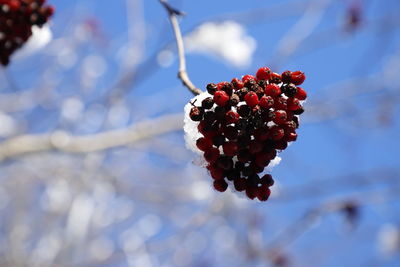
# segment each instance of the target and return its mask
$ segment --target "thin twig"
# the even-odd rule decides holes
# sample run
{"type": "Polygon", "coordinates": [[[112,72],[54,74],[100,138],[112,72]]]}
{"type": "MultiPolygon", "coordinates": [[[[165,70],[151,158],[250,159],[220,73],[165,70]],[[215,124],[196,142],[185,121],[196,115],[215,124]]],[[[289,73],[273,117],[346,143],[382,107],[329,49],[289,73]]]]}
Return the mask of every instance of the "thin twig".
{"type": "Polygon", "coordinates": [[[198,95],[203,92],[193,84],[190,79],[187,72],[186,68],[186,64],[185,53],[182,35],[177,17],[184,14],[182,12],[173,8],[164,0],[159,0],[162,5],[164,6],[168,13],[171,24],[174,32],[178,50],[179,64],[178,78],[182,81],[183,85],[187,87],[194,95],[198,95]]]}
{"type": "Polygon", "coordinates": [[[31,135],[24,135],[9,139],[0,144],[0,161],[30,153],[35,153],[54,150],[71,153],[86,153],[113,148],[135,143],[159,135],[166,133],[180,130],[183,126],[183,114],[172,114],[134,124],[133,126],[121,129],[108,131],[95,134],[79,136],[74,136],[62,131],[55,132],[47,134],[31,135]]]}

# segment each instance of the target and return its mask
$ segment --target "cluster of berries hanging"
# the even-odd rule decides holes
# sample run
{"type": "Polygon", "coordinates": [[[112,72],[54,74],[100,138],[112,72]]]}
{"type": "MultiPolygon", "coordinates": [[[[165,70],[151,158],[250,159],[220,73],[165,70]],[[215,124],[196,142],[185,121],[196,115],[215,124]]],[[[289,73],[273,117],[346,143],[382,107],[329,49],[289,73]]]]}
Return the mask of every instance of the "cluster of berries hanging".
{"type": "Polygon", "coordinates": [[[9,64],[10,59],[9,59],[13,52],[22,46],[29,38],[32,34],[32,26],[36,25],[40,27],[48,21],[49,17],[53,15],[54,11],[52,6],[45,5],[45,0],[0,0],[0,63],[5,66],[9,64]]]}
{"type": "Polygon", "coordinates": [[[287,148],[289,142],[295,141],[297,137],[296,130],[299,126],[299,115],[303,113],[302,101],[307,97],[305,90],[297,86],[304,82],[306,76],[300,71],[286,71],[281,74],[273,72],[267,67],[262,67],[257,71],[256,76],[246,75],[240,80],[235,78],[230,82],[211,83],[207,85],[207,91],[196,97],[187,106],[185,124],[186,141],[192,139],[195,143],[197,151],[202,153],[207,164],[207,168],[214,181],[214,188],[221,192],[225,191],[230,183],[238,192],[245,191],[248,198],[253,199],[257,198],[261,201],[266,201],[270,195],[270,188],[275,182],[270,174],[262,174],[267,166],[269,168],[278,163],[280,159],[276,154],[287,148]]]}

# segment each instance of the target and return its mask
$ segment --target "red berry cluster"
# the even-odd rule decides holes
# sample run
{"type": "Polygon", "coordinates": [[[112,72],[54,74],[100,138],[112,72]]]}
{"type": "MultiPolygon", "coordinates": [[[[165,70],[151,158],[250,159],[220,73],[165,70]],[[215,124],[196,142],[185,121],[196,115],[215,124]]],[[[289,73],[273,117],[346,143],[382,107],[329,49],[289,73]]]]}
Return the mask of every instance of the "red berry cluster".
{"type": "Polygon", "coordinates": [[[41,26],[46,23],[49,18],[54,12],[53,7],[44,4],[46,0],[0,0],[0,63],[5,66],[9,64],[11,54],[25,43],[33,33],[31,29],[33,25],[41,26]]]}
{"type": "Polygon", "coordinates": [[[299,126],[298,116],[304,112],[301,102],[307,98],[306,92],[299,86],[305,79],[304,73],[300,71],[286,71],[281,74],[271,72],[269,68],[263,67],[257,71],[256,76],[246,75],[240,80],[235,78],[230,82],[211,83],[207,85],[207,92],[212,95],[197,104],[193,103],[189,115],[191,120],[199,123],[198,130],[202,136],[196,140],[197,148],[204,152],[204,157],[207,162],[207,168],[214,181],[214,188],[222,192],[227,189],[228,183],[232,183],[236,191],[245,191],[247,196],[251,199],[257,198],[262,201],[266,201],[270,195],[270,188],[275,182],[270,174],[261,175],[264,170],[277,155],[279,151],[286,149],[288,143],[297,140],[296,130],[299,126]]]}

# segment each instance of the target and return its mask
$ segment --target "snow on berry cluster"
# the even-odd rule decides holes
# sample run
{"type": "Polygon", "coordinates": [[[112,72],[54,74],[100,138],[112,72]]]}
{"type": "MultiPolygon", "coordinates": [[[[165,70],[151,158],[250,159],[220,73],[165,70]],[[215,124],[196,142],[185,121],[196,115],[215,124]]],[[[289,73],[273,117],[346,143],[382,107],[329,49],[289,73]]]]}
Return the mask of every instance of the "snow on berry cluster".
{"type": "Polygon", "coordinates": [[[240,192],[245,191],[248,198],[266,201],[271,193],[270,188],[274,183],[272,176],[264,172],[269,170],[281,160],[276,154],[286,149],[289,143],[297,139],[296,130],[299,126],[299,115],[304,112],[302,103],[307,97],[305,90],[297,86],[304,82],[306,76],[300,71],[286,71],[281,74],[273,72],[267,67],[262,67],[257,71],[256,76],[246,75],[240,80],[235,78],[230,82],[211,83],[207,85],[207,91],[193,98],[185,108],[185,137],[188,147],[202,155],[207,163],[206,166],[211,176],[214,180],[213,185],[216,190],[223,192],[231,185],[235,190],[240,192]]]}
{"type": "Polygon", "coordinates": [[[10,56],[27,41],[32,34],[32,26],[36,25],[40,27],[44,25],[48,20],[51,15],[55,12],[52,6],[45,5],[45,0],[0,0],[0,63],[5,66],[9,64],[10,56]]]}

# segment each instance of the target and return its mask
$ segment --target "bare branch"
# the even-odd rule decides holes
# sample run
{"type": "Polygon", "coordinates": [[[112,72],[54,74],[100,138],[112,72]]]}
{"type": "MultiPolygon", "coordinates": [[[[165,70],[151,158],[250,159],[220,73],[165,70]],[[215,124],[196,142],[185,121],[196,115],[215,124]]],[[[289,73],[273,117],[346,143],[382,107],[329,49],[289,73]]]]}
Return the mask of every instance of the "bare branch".
{"type": "Polygon", "coordinates": [[[195,96],[203,92],[193,84],[190,79],[187,72],[186,67],[185,53],[182,35],[177,17],[184,14],[182,12],[173,8],[164,0],[160,0],[160,3],[164,6],[168,13],[171,24],[174,32],[178,50],[179,64],[178,78],[182,81],[183,85],[189,89],[195,96]]]}
{"type": "Polygon", "coordinates": [[[0,160],[3,160],[31,153],[55,150],[72,153],[85,153],[108,149],[135,143],[147,139],[166,133],[180,130],[183,126],[183,114],[173,114],[160,117],[155,119],[143,121],[135,124],[127,128],[103,132],[91,135],[78,136],[74,136],[62,131],[57,131],[49,134],[31,135],[23,135],[7,140],[0,144],[0,160]]]}

